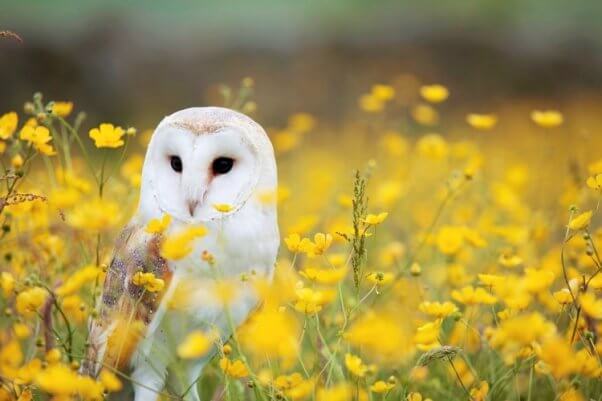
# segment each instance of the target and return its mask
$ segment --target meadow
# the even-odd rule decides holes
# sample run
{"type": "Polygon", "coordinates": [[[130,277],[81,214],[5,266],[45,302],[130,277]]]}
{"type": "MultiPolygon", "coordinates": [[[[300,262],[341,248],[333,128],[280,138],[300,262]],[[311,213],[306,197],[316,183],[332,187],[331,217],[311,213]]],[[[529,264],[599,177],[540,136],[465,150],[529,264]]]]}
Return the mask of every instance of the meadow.
{"type": "MultiPolygon", "coordinates": [[[[277,193],[261,194],[265,202],[278,202],[282,241],[273,284],[262,282],[251,275],[239,279],[256,281],[263,304],[226,344],[215,344],[215,336],[194,331],[178,348],[178,359],[201,358],[215,346],[219,350],[196,384],[205,400],[407,400],[527,400],[602,400],[602,286],[601,231],[596,224],[602,187],[602,135],[596,134],[596,101],[566,105],[561,111],[518,99],[495,110],[478,111],[447,107],[456,95],[446,87],[406,75],[387,79],[365,88],[341,121],[328,121],[300,110],[282,119],[287,123],[267,128],[277,156],[280,183],[277,193]]],[[[75,100],[53,100],[36,93],[31,100],[0,113],[1,192],[0,277],[0,400],[76,400],[127,399],[131,380],[128,370],[107,362],[97,379],[77,373],[86,352],[89,319],[98,314],[98,298],[115,239],[136,208],[144,151],[153,127],[122,127],[119,121],[89,121],[75,100]]],[[[262,90],[246,77],[239,85],[221,86],[222,104],[255,116],[261,105],[254,102],[253,92],[262,90]]],[[[125,327],[117,347],[133,348],[138,340],[135,328],[125,327]]],[[[140,283],[150,292],[164,291],[162,279],[140,276],[140,283]]],[[[234,296],[224,282],[214,294],[227,306],[234,296]]],[[[181,399],[187,395],[164,389],[159,392],[162,400],[181,399]]],[[[156,221],[151,229],[161,230],[166,221],[156,221]]]]}

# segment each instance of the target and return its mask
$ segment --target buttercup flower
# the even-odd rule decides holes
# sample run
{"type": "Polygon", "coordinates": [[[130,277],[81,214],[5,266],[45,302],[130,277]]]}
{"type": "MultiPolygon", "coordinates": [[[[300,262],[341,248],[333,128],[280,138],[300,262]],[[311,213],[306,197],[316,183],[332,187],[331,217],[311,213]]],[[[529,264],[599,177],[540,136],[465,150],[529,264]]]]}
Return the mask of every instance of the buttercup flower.
{"type": "Polygon", "coordinates": [[[5,140],[9,139],[12,136],[16,129],[18,124],[18,117],[17,113],[13,112],[8,113],[4,114],[0,117],[0,139],[5,140]]]}
{"type": "Polygon", "coordinates": [[[34,146],[36,150],[43,154],[50,156],[56,154],[56,153],[52,146],[48,142],[52,140],[48,128],[41,126],[34,127],[28,126],[24,126],[20,133],[20,139],[26,141],[34,146]]]}
{"type": "Polygon", "coordinates": [[[220,367],[226,375],[235,378],[241,378],[245,377],[249,374],[247,368],[241,360],[235,360],[233,361],[225,357],[220,359],[219,363],[220,367]]]}
{"type": "Polygon", "coordinates": [[[456,290],[452,291],[452,298],[457,301],[461,303],[466,305],[485,304],[493,304],[497,301],[496,297],[490,294],[482,288],[479,287],[475,288],[470,286],[466,286],[460,290],[456,290]]]}
{"type": "Polygon", "coordinates": [[[171,222],[171,216],[168,214],[164,214],[161,219],[151,219],[146,227],[146,232],[153,234],[160,234],[164,233],[166,229],[167,229],[171,222]]]}
{"type": "Polygon", "coordinates": [[[17,312],[26,317],[30,317],[35,316],[36,312],[44,303],[49,293],[44,289],[40,287],[34,287],[19,293],[16,298],[16,308],[17,312]]]}
{"type": "Polygon", "coordinates": [[[381,212],[383,213],[375,214],[368,214],[363,220],[365,224],[370,225],[377,225],[381,223],[387,218],[388,214],[387,212],[381,212]]]}
{"type": "Polygon", "coordinates": [[[364,377],[368,370],[368,366],[365,365],[360,357],[349,353],[345,354],[345,365],[350,372],[354,375],[358,377],[364,377]]]}
{"type": "Polygon", "coordinates": [[[478,114],[472,113],[467,115],[466,120],[469,125],[476,129],[481,130],[489,130],[495,127],[497,123],[497,116],[493,114],[478,114]]]}
{"type": "Polygon", "coordinates": [[[427,101],[434,103],[440,103],[444,101],[448,98],[449,94],[449,90],[445,86],[437,84],[431,85],[425,85],[420,88],[420,95],[427,101]]]}
{"type": "Polygon", "coordinates": [[[370,387],[371,391],[375,393],[384,393],[388,391],[389,391],[395,387],[395,384],[386,382],[381,380],[374,382],[370,387]]]}
{"type": "Polygon", "coordinates": [[[554,110],[546,110],[544,111],[536,110],[531,113],[531,119],[538,125],[542,127],[549,128],[556,127],[562,124],[564,119],[562,114],[558,111],[554,110]]]}
{"type": "Polygon", "coordinates": [[[586,183],[589,188],[599,191],[602,191],[602,174],[595,174],[597,175],[588,177],[586,183]]]}
{"type": "Polygon", "coordinates": [[[53,106],[52,107],[52,113],[60,117],[66,117],[70,115],[73,109],[73,103],[71,102],[54,102],[53,106]]]}
{"type": "Polygon", "coordinates": [[[189,254],[192,250],[192,242],[197,238],[203,237],[207,232],[206,228],[201,226],[192,226],[178,233],[176,233],[165,238],[161,247],[161,256],[169,260],[178,260],[183,258],[189,254]]]}
{"type": "Polygon", "coordinates": [[[433,317],[440,319],[451,315],[458,311],[458,309],[456,305],[450,302],[442,302],[444,303],[437,302],[433,302],[423,301],[419,306],[419,310],[433,317]]]}
{"type": "Polygon", "coordinates": [[[98,128],[94,128],[89,131],[89,135],[91,139],[93,139],[97,148],[117,148],[123,146],[124,142],[122,138],[125,132],[122,128],[118,126],[116,127],[112,124],[106,123],[102,123],[98,128]]]}
{"type": "Polygon", "coordinates": [[[147,291],[152,293],[156,292],[160,292],[164,288],[165,284],[164,280],[158,278],[152,273],[136,272],[132,279],[133,284],[143,287],[147,291]]]}
{"type": "Polygon", "coordinates": [[[590,223],[593,213],[592,211],[588,211],[580,214],[572,218],[568,225],[569,228],[576,231],[579,230],[586,228],[590,223]]]}
{"type": "Polygon", "coordinates": [[[178,357],[186,359],[191,359],[198,358],[204,355],[209,351],[213,344],[213,338],[209,336],[203,332],[198,330],[191,333],[185,338],[184,342],[179,345],[177,349],[178,357]]]}
{"type": "Polygon", "coordinates": [[[218,204],[214,204],[213,206],[215,210],[222,213],[227,213],[234,209],[233,208],[230,204],[220,203],[218,204]]]}

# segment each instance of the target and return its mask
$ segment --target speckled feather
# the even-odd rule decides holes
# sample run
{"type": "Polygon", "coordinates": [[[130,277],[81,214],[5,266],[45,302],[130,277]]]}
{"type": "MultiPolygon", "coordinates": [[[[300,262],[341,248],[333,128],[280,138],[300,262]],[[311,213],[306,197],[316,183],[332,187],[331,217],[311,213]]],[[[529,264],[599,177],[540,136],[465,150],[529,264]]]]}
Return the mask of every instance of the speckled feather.
{"type": "Polygon", "coordinates": [[[98,318],[93,321],[90,333],[88,352],[84,371],[89,374],[97,374],[98,368],[102,365],[118,368],[123,368],[131,356],[126,354],[115,355],[105,352],[107,338],[111,335],[115,320],[119,316],[127,316],[133,321],[142,322],[146,328],[152,320],[154,312],[159,308],[163,292],[153,293],[144,290],[144,288],[133,283],[132,278],[137,272],[152,273],[158,278],[163,279],[168,286],[172,276],[172,272],[168,264],[159,254],[161,235],[147,233],[144,228],[136,225],[130,225],[123,230],[116,241],[113,256],[104,283],[98,318]]]}

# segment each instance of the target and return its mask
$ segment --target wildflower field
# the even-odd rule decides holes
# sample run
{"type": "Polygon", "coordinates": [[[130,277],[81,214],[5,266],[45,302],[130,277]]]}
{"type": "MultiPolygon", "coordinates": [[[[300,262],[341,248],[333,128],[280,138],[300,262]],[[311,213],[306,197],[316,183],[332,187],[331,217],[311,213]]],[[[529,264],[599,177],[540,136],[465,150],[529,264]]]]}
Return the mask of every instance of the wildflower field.
{"type": "MultiPolygon", "coordinates": [[[[278,159],[279,191],[260,194],[262,202],[277,202],[282,241],[273,284],[255,278],[252,271],[238,279],[252,281],[262,296],[262,305],[224,345],[208,333],[192,332],[177,349],[181,361],[204,357],[215,345],[217,353],[196,383],[204,400],[436,400],[564,400],[602,400],[602,258],[602,230],[597,225],[602,184],[602,135],[597,133],[595,101],[553,110],[519,99],[496,110],[463,110],[454,104],[454,90],[401,74],[365,88],[339,121],[329,121],[301,111],[285,117],[287,124],[266,127],[278,159]]],[[[129,127],[118,121],[89,121],[76,101],[57,101],[35,94],[31,100],[0,113],[1,192],[0,277],[0,400],[90,400],[131,398],[131,372],[118,360],[104,365],[97,379],[78,373],[86,354],[89,321],[98,313],[98,300],[115,239],[136,208],[144,151],[153,127],[129,127]]],[[[255,117],[262,104],[254,104],[253,93],[262,89],[247,77],[238,85],[222,87],[223,104],[255,117]]],[[[119,330],[119,338],[109,338],[109,347],[135,348],[138,338],[134,321],[119,330]]],[[[180,257],[195,237],[165,239],[163,250],[166,259],[180,257]]],[[[166,291],[163,280],[142,273],[133,278],[150,293],[166,291]]],[[[215,296],[227,306],[234,295],[227,281],[215,287],[215,296]]],[[[168,388],[157,390],[163,400],[186,399],[187,394],[168,388]]],[[[169,216],[148,226],[157,233],[169,224],[169,216]]]]}

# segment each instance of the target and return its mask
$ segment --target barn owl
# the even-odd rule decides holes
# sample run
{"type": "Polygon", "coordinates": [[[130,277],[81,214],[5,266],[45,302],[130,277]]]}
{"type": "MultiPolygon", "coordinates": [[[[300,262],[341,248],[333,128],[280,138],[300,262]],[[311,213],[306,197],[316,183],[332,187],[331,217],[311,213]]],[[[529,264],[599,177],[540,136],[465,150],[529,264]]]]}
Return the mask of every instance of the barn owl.
{"type": "Polygon", "coordinates": [[[95,376],[102,367],[131,368],[136,401],[157,400],[159,392],[166,391],[190,400],[199,400],[196,381],[207,363],[215,353],[216,347],[199,359],[185,360],[178,357],[176,350],[190,332],[197,331],[216,333],[219,340],[226,341],[234,328],[242,323],[258,303],[258,295],[251,281],[243,279],[250,275],[271,280],[279,243],[276,207],[275,202],[267,202],[260,194],[276,191],[277,173],[272,145],[262,127],[245,115],[225,108],[207,107],[181,110],[164,118],[153,133],[143,165],[139,205],[136,213],[118,238],[104,284],[99,315],[91,324],[88,351],[83,370],[95,376]],[[194,241],[191,252],[180,260],[164,260],[159,247],[166,236],[197,226],[203,226],[207,233],[194,241]],[[153,273],[166,282],[163,291],[151,292],[133,282],[137,272],[153,273]],[[227,280],[234,285],[233,298],[226,303],[216,299],[215,285],[219,280],[227,280]],[[149,221],[171,215],[171,222],[166,233],[152,234],[146,228],[149,221]],[[229,204],[226,211],[216,209],[215,204],[229,204]],[[213,262],[209,263],[204,255],[211,255],[213,262]]]}

